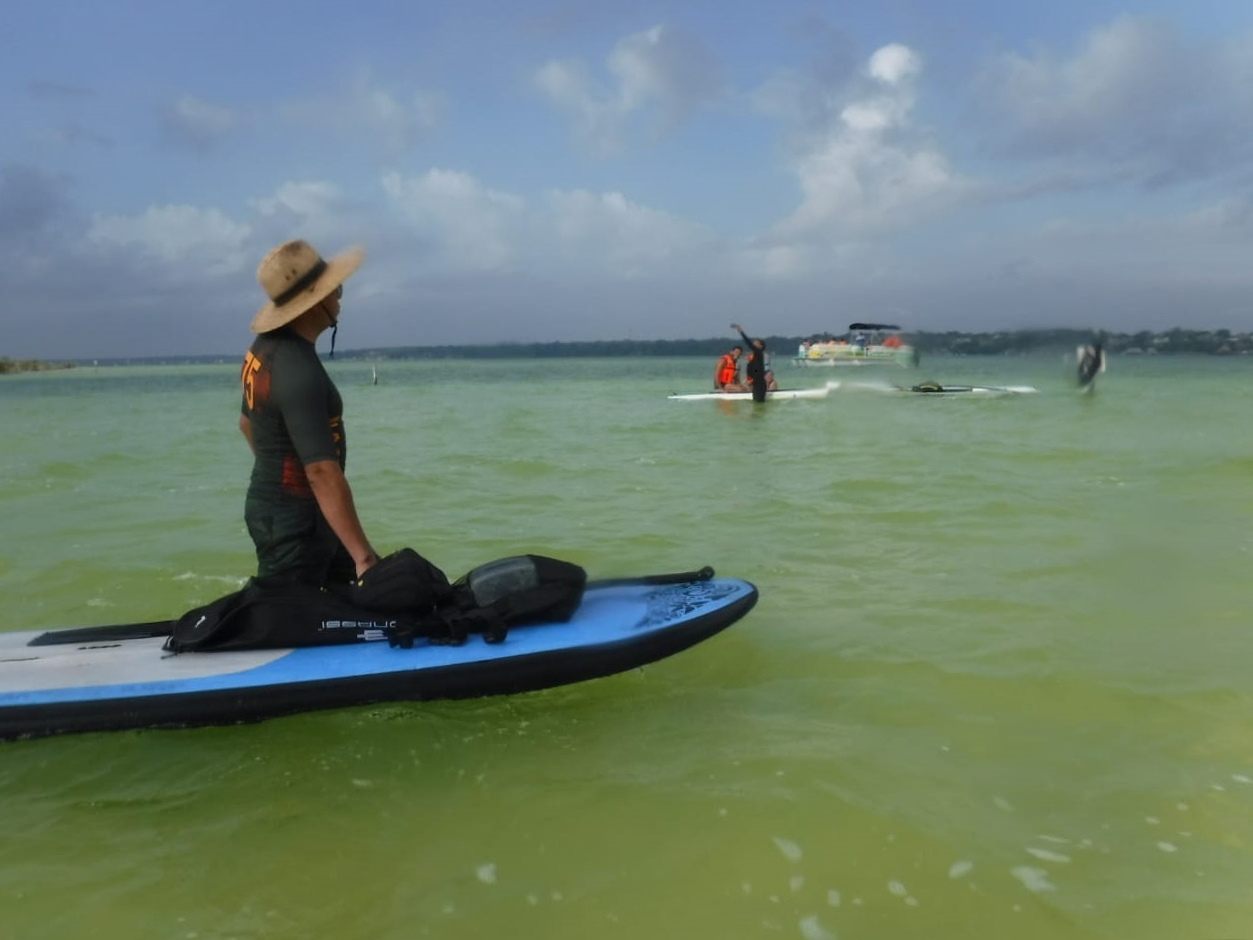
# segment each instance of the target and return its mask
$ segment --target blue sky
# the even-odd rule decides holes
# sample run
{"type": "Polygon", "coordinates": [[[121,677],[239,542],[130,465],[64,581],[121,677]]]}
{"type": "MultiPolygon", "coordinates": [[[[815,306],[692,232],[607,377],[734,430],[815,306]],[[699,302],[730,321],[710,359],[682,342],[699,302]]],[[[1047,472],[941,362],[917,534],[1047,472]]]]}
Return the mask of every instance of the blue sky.
{"type": "Polygon", "coordinates": [[[271,245],[304,236],[327,255],[361,243],[368,259],[347,287],[339,343],[343,348],[473,342],[717,336],[734,320],[763,335],[839,330],[855,319],[891,319],[921,330],[1070,326],[1125,330],[1183,327],[1253,329],[1253,5],[1214,0],[1024,4],[979,0],[737,4],[733,2],[380,2],[43,2],[6,9],[6,56],[0,60],[0,285],[0,357],[90,357],[239,352],[261,297],[254,267],[271,245]]]}

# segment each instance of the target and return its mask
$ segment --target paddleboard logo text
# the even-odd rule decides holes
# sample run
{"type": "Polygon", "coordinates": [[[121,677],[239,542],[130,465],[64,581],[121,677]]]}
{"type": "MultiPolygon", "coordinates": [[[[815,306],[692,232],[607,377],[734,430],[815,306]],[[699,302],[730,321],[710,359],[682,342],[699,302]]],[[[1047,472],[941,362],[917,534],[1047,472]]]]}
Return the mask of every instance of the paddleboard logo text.
{"type": "Polygon", "coordinates": [[[395,628],[396,624],[394,620],[388,621],[332,620],[326,620],[321,622],[320,630],[359,630],[357,639],[368,642],[385,640],[388,635],[387,631],[395,628]]]}

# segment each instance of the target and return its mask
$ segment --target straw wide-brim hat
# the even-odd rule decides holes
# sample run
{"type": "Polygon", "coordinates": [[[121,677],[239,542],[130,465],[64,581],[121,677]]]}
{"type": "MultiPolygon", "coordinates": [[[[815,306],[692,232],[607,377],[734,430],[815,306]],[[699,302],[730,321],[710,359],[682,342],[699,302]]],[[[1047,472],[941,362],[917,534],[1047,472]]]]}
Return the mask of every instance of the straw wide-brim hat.
{"type": "Polygon", "coordinates": [[[257,269],[257,280],[269,299],[268,303],[259,310],[251,322],[251,332],[264,333],[288,324],[326,298],[360,266],[365,251],[357,246],[325,261],[314,248],[302,239],[284,243],[270,251],[263,259],[257,269]]]}

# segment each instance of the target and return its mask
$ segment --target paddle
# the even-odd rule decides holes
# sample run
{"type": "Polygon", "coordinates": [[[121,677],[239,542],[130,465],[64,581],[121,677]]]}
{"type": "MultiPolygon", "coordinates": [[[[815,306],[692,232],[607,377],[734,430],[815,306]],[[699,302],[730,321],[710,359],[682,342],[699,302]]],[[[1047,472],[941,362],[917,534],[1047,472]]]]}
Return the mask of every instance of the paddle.
{"type": "Polygon", "coordinates": [[[696,571],[652,575],[646,576],[596,580],[587,582],[586,588],[634,585],[654,585],[677,584],[711,580],[714,575],[714,569],[708,565],[696,571]]]}

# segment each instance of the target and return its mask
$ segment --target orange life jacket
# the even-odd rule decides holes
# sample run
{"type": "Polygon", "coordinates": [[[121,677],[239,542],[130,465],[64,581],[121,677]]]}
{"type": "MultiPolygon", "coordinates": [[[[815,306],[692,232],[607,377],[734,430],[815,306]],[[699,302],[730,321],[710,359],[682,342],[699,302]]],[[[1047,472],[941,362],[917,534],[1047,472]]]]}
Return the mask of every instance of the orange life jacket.
{"type": "Polygon", "coordinates": [[[736,360],[729,353],[722,355],[719,361],[716,374],[717,378],[717,385],[721,387],[735,382],[737,373],[737,367],[736,360]]]}

